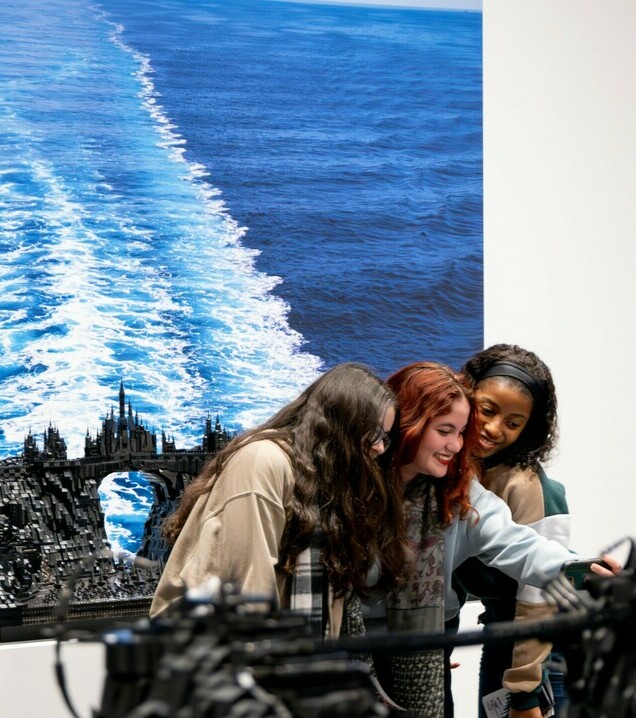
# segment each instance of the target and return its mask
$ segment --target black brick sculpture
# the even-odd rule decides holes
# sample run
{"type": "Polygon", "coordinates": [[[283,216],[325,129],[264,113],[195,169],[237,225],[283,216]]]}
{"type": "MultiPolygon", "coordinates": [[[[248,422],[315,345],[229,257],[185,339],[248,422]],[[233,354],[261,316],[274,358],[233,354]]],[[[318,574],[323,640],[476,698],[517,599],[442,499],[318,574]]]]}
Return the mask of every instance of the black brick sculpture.
{"type": "Polygon", "coordinates": [[[65,441],[51,424],[44,433],[42,450],[31,432],[25,437],[23,454],[0,461],[0,640],[11,640],[21,635],[14,627],[51,625],[56,621],[62,593],[70,582],[74,583],[67,620],[112,619],[145,615],[169,548],[161,533],[161,521],[173,509],[183,489],[201,470],[204,464],[230,440],[231,434],[207,417],[200,446],[182,450],[162,432],[162,454],[157,454],[157,438],[133,413],[130,403],[127,412],[123,382],[119,391],[119,413],[110,410],[96,436],[86,435],[84,458],[67,460],[65,441]],[[100,482],[112,472],[142,471],[154,489],[154,503],[145,525],[139,556],[154,562],[154,567],[142,567],[111,555],[98,493],[100,482]]]}

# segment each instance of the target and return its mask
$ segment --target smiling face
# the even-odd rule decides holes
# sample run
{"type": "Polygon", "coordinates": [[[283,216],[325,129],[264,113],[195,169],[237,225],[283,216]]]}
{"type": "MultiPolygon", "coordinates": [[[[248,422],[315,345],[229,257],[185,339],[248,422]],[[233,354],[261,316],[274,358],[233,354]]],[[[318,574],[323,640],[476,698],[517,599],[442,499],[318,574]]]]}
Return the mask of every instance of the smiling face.
{"type": "Polygon", "coordinates": [[[401,467],[400,472],[401,478],[405,482],[410,480],[421,474],[439,478],[444,477],[448,471],[448,466],[454,455],[460,451],[463,445],[463,433],[466,427],[470,412],[470,405],[466,397],[462,396],[453,401],[450,413],[433,417],[423,432],[415,458],[411,463],[401,467]]]}
{"type": "Polygon", "coordinates": [[[488,458],[493,456],[514,443],[519,437],[529,420],[532,412],[533,401],[527,392],[513,386],[505,379],[497,377],[490,377],[479,382],[475,391],[475,403],[478,441],[477,446],[477,451],[482,458],[488,458]]]}

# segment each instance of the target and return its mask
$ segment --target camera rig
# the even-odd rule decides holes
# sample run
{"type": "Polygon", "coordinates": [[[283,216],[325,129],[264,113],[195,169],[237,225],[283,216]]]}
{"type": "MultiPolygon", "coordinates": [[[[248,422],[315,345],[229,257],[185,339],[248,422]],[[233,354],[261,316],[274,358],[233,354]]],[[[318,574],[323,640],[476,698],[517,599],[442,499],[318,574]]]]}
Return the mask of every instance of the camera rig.
{"type": "MultiPolygon", "coordinates": [[[[546,596],[559,610],[553,617],[539,621],[499,623],[455,634],[382,634],[328,641],[314,637],[304,617],[278,611],[270,597],[240,595],[216,579],[188,594],[169,616],[152,620],[144,618],[132,627],[103,633],[98,639],[106,646],[106,678],[99,710],[93,710],[93,718],[321,718],[343,716],[396,716],[402,713],[380,701],[371,668],[360,656],[373,652],[405,652],[507,641],[532,637],[559,643],[567,668],[565,680],[569,698],[567,718],[636,718],[636,543],[629,538],[629,553],[624,569],[618,576],[588,578],[585,591],[576,591],[562,575],[545,585],[546,596]]],[[[57,674],[70,711],[78,718],[65,692],[60,661],[57,674]]]]}
{"type": "Polygon", "coordinates": [[[369,666],[352,660],[335,642],[329,650],[313,651],[315,643],[308,623],[302,616],[277,612],[273,599],[259,596],[240,596],[229,586],[214,580],[194,591],[190,591],[169,616],[141,622],[134,628],[105,633],[107,677],[100,710],[94,713],[94,718],[164,718],[171,716],[206,718],[276,718],[344,716],[389,716],[389,710],[377,701],[369,666]]]}

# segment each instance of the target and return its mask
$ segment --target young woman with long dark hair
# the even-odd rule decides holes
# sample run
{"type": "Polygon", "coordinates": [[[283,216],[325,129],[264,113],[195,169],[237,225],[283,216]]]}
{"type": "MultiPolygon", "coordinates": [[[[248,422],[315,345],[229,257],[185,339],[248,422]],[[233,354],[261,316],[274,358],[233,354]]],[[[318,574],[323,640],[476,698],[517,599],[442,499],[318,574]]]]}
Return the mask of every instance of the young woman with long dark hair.
{"type": "Polygon", "coordinates": [[[399,489],[387,481],[376,460],[387,448],[397,409],[394,393],[365,366],[346,362],[325,373],[269,420],[235,438],[211,460],[198,479],[187,487],[176,511],[164,524],[165,535],[174,544],[160,579],[151,607],[151,617],[160,615],[190,587],[196,587],[214,575],[233,584],[242,594],[274,594],[281,605],[307,614],[317,634],[334,637],[340,633],[345,596],[366,594],[370,568],[380,564],[382,588],[395,587],[405,567],[405,543],[399,489]]]}

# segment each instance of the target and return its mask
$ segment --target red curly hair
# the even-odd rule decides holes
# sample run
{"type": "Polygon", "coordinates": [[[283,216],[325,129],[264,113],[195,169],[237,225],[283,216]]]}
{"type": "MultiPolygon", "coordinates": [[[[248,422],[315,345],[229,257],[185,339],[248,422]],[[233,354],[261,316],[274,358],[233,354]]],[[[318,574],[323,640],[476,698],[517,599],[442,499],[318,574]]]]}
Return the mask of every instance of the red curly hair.
{"type": "Polygon", "coordinates": [[[457,373],[445,365],[432,362],[416,362],[397,370],[386,382],[397,396],[399,407],[399,440],[393,463],[394,471],[394,480],[399,481],[399,468],[414,461],[425,430],[433,418],[450,413],[453,403],[463,396],[468,400],[471,406],[469,421],[464,434],[464,446],[449,465],[447,475],[440,481],[439,504],[441,525],[448,525],[456,513],[463,519],[472,508],[469,501],[468,492],[471,478],[479,475],[479,469],[473,457],[473,448],[476,438],[476,428],[472,406],[473,382],[467,375],[457,373]]]}

